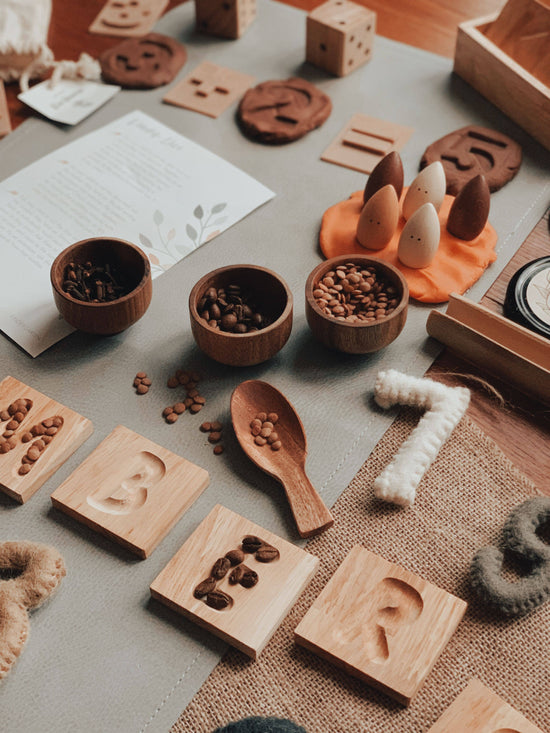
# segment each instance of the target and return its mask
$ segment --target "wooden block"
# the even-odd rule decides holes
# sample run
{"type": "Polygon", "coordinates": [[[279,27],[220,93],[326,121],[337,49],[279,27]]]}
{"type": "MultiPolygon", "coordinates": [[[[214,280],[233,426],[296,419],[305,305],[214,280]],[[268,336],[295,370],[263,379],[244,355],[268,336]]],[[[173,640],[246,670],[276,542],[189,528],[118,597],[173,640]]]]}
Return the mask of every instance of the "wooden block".
{"type": "Polygon", "coordinates": [[[256,81],[254,77],[205,61],[173,87],[167,93],[163,98],[164,102],[189,109],[216,118],[245,93],[244,92],[256,81]]]}
{"type": "Polygon", "coordinates": [[[195,0],[196,22],[196,29],[203,33],[220,37],[235,39],[241,37],[256,18],[256,0],[195,0]]]}
{"type": "Polygon", "coordinates": [[[54,506],[90,527],[113,539],[142,558],[147,558],[209,483],[209,472],[119,424],[88,457],[52,494],[51,499],[54,506]]]}
{"type": "Polygon", "coordinates": [[[506,4],[495,21],[487,27],[486,35],[489,39],[530,73],[535,76],[547,86],[550,86],[550,5],[547,0],[509,0],[506,4]]]}
{"type": "Polygon", "coordinates": [[[464,690],[431,728],[427,733],[483,733],[543,733],[543,731],[534,725],[476,678],[472,678],[464,690]]]}
{"type": "Polygon", "coordinates": [[[0,447],[0,489],[20,503],[26,502],[43,484],[80,446],[94,432],[91,421],[52,399],[12,377],[6,377],[0,384],[0,412],[7,411],[10,405],[20,399],[33,402],[10,438],[5,433],[11,419],[0,419],[0,426],[3,436],[0,442],[5,448],[0,447]],[[33,444],[49,430],[55,434],[48,435],[47,445],[39,450],[39,455],[36,460],[28,462],[27,454],[34,445],[33,455],[38,448],[33,444]],[[62,424],[55,429],[42,427],[42,421],[60,417],[62,424]],[[34,426],[41,433],[24,442],[22,439],[34,426]],[[14,447],[4,453],[8,440],[14,447]],[[28,465],[29,469],[22,467],[28,465]]]}
{"type": "Polygon", "coordinates": [[[4,82],[0,79],[0,139],[12,131],[11,123],[8,105],[5,91],[4,82]]]}
{"type": "Polygon", "coordinates": [[[300,644],[404,704],[408,704],[421,686],[458,625],[467,607],[466,602],[431,584],[401,567],[391,563],[360,546],[355,546],[348,555],[295,630],[295,640],[300,644]]]}
{"type": "Polygon", "coordinates": [[[254,659],[259,655],[317,569],[319,562],[317,558],[222,506],[217,504],[209,514],[152,583],[150,590],[153,597],[202,626],[254,659]],[[253,554],[245,554],[244,564],[258,574],[258,584],[249,588],[229,583],[229,574],[217,582],[217,589],[230,596],[230,606],[220,611],[206,604],[205,600],[194,598],[194,591],[198,584],[209,577],[213,564],[229,551],[240,547],[243,538],[248,535],[256,536],[279,551],[280,557],[268,563],[259,562],[253,554]]]}
{"type": "Polygon", "coordinates": [[[169,4],[169,0],[108,0],[102,9],[88,29],[90,33],[123,37],[137,37],[147,34],[161,16],[169,4]]]}
{"type": "Polygon", "coordinates": [[[413,129],[362,114],[355,114],[323,153],[321,159],[350,169],[369,174],[385,155],[394,150],[400,150],[405,144],[413,133],[413,129]]]}
{"type": "Polygon", "coordinates": [[[508,383],[512,384],[527,394],[550,405],[550,343],[547,339],[500,315],[479,304],[475,304],[460,296],[452,293],[446,315],[434,310],[430,312],[427,322],[427,332],[460,356],[508,383]]]}
{"type": "Polygon", "coordinates": [[[329,0],[313,10],[308,16],[306,22],[306,60],[323,69],[338,76],[345,76],[371,59],[376,28],[376,12],[348,0],[329,0]]]}
{"type": "Polygon", "coordinates": [[[454,71],[523,128],[550,151],[550,88],[513,59],[487,37],[490,26],[497,18],[498,13],[459,24],[454,63],[454,71]]]}

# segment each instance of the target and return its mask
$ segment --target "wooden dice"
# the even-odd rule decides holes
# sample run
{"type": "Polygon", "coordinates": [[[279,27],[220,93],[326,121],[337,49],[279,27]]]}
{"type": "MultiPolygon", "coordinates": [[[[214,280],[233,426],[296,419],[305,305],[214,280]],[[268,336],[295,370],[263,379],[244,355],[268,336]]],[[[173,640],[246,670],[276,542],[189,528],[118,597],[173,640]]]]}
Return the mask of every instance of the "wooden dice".
{"type": "Polygon", "coordinates": [[[330,0],[313,10],[307,17],[306,34],[306,60],[315,65],[337,76],[344,76],[371,59],[376,25],[376,12],[348,0],[330,0]]]}
{"type": "Polygon", "coordinates": [[[241,37],[256,17],[256,0],[195,0],[196,20],[197,31],[215,36],[233,39],[241,37]]]}

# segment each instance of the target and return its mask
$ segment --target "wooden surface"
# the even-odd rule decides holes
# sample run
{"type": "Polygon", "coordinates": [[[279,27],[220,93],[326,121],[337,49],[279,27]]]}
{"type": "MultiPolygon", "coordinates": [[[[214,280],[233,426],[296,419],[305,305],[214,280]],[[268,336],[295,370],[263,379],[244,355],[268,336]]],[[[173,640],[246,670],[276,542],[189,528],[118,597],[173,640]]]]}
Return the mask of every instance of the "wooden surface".
{"type": "MultiPolygon", "coordinates": [[[[6,377],[0,384],[0,411],[7,410],[9,405],[19,399],[28,399],[32,401],[32,406],[10,440],[16,443],[15,447],[7,453],[0,454],[0,489],[20,503],[26,502],[43,484],[85,441],[94,432],[91,421],[52,399],[12,377],[6,377]],[[19,471],[24,456],[35,441],[24,442],[20,439],[26,432],[43,421],[57,416],[63,419],[63,424],[42,451],[28,473],[21,475],[19,471]]],[[[2,433],[6,427],[7,422],[2,422],[2,433]]]]}
{"type": "Polygon", "coordinates": [[[460,731],[466,733],[543,733],[542,731],[483,684],[480,680],[473,678],[462,692],[431,728],[427,733],[456,733],[460,731]]]}
{"type": "Polygon", "coordinates": [[[231,400],[231,415],[236,436],[244,452],[257,466],[280,482],[284,487],[300,536],[305,538],[319,534],[332,526],[334,520],[321,498],[307,477],[305,471],[305,463],[307,452],[306,438],[303,426],[295,410],[282,393],[267,383],[257,380],[243,381],[234,391],[231,400]],[[274,451],[267,445],[257,445],[251,432],[250,422],[261,412],[278,414],[276,429],[282,444],[280,450],[274,451]]]}
{"type": "Polygon", "coordinates": [[[330,580],[295,630],[295,638],[298,643],[343,668],[348,672],[390,695],[403,704],[408,704],[422,685],[464,615],[467,606],[466,602],[431,584],[403,568],[391,563],[360,546],[355,546],[330,580]]]}
{"type": "Polygon", "coordinates": [[[148,33],[165,10],[168,5],[168,0],[107,0],[89,28],[90,33],[120,37],[138,37],[148,33]]]}
{"type": "Polygon", "coordinates": [[[113,539],[142,558],[148,557],[154,549],[209,484],[209,476],[207,471],[128,429],[118,425],[79,466],[51,495],[53,506],[101,533],[113,539]]]}
{"type": "Polygon", "coordinates": [[[152,596],[210,631],[254,659],[258,656],[316,571],[320,560],[312,555],[220,505],[216,505],[152,583],[150,589],[152,596]],[[242,540],[247,535],[256,536],[279,551],[280,557],[268,563],[259,562],[252,554],[245,554],[244,564],[258,574],[258,583],[250,588],[229,584],[229,573],[217,583],[217,589],[229,595],[231,600],[230,606],[222,610],[211,608],[201,599],[194,598],[194,591],[198,584],[209,577],[214,563],[228,552],[240,548],[242,540]]]}

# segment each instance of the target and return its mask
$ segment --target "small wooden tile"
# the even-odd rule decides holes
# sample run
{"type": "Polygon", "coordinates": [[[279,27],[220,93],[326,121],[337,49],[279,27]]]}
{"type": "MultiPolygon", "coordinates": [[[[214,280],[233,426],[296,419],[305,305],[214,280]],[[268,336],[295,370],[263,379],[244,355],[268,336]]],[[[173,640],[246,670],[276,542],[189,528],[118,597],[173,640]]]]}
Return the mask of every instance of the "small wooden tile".
{"type": "Polygon", "coordinates": [[[237,514],[217,504],[153,582],[150,588],[152,596],[210,631],[254,659],[258,656],[315,572],[319,563],[317,558],[237,514]],[[223,610],[217,610],[207,605],[204,599],[194,598],[194,591],[198,584],[208,578],[215,562],[229,551],[238,548],[246,535],[253,535],[276,548],[280,554],[279,558],[268,563],[258,562],[253,554],[245,554],[244,564],[259,575],[258,584],[251,588],[229,584],[229,574],[217,583],[217,588],[231,597],[231,605],[223,610]]]}
{"type": "Polygon", "coordinates": [[[252,86],[255,80],[255,77],[207,62],[203,62],[171,89],[163,98],[164,102],[185,108],[216,118],[234,102],[242,96],[246,90],[252,86]]]}
{"type": "Polygon", "coordinates": [[[51,499],[54,506],[92,528],[116,541],[142,558],[147,558],[209,483],[209,472],[124,427],[119,425],[104,439],[90,455],[52,494],[51,499]]]}
{"type": "Polygon", "coordinates": [[[431,728],[427,733],[484,733],[544,733],[541,729],[534,725],[486,686],[479,679],[473,678],[462,692],[431,728]]]}
{"type": "Polygon", "coordinates": [[[137,37],[147,34],[163,13],[168,5],[170,0],[108,0],[87,30],[91,33],[124,37],[137,37]]]}
{"type": "MultiPolygon", "coordinates": [[[[26,502],[43,484],[80,446],[94,432],[91,421],[27,385],[12,377],[6,377],[0,384],[0,414],[6,410],[19,399],[31,401],[28,411],[9,438],[6,432],[10,419],[0,420],[0,435],[4,436],[0,440],[3,445],[8,441],[14,447],[4,453],[4,447],[0,448],[0,489],[20,503],[26,502]],[[53,430],[45,447],[41,448],[36,460],[25,463],[27,454],[34,445],[33,453],[38,453],[34,444],[41,436],[37,435],[27,440],[29,430],[52,418],[59,418],[56,422],[62,421],[62,425],[53,430]],[[23,468],[24,464],[30,468],[23,468]]],[[[47,428],[40,427],[40,431],[46,433],[47,428]]]]}
{"type": "Polygon", "coordinates": [[[431,584],[401,567],[393,564],[357,545],[352,550],[294,631],[297,642],[393,697],[403,704],[408,704],[419,689],[461,620],[467,606],[464,601],[431,584]]]}
{"type": "Polygon", "coordinates": [[[8,105],[5,91],[4,82],[0,79],[0,139],[12,131],[11,123],[8,105]]]}
{"type": "Polygon", "coordinates": [[[412,134],[414,129],[361,114],[355,114],[321,156],[322,160],[365,173],[370,174],[379,161],[392,150],[401,150],[412,134]]]}

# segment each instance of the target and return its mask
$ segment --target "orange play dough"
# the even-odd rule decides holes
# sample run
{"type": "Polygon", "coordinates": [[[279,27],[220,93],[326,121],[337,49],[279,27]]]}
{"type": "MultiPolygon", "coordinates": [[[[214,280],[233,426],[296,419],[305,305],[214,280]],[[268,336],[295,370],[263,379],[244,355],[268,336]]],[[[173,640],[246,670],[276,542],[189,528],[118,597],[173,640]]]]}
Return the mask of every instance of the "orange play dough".
{"type": "MultiPolygon", "coordinates": [[[[497,240],[496,231],[488,222],[479,236],[468,242],[452,236],[446,229],[446,222],[454,197],[446,195],[439,214],[441,226],[441,238],[439,248],[433,261],[427,268],[415,269],[404,266],[398,259],[397,250],[400,235],[406,220],[401,217],[396,231],[390,243],[381,250],[370,250],[361,246],[355,236],[363,199],[363,191],[356,191],[350,198],[327,209],[323,217],[320,234],[320,247],[326,258],[347,254],[368,254],[386,261],[397,267],[404,275],[408,283],[411,297],[423,302],[438,303],[447,301],[451,292],[462,294],[477,281],[489,264],[496,260],[495,248],[497,240]]],[[[407,191],[405,187],[401,199],[401,203],[407,191]]]]}

